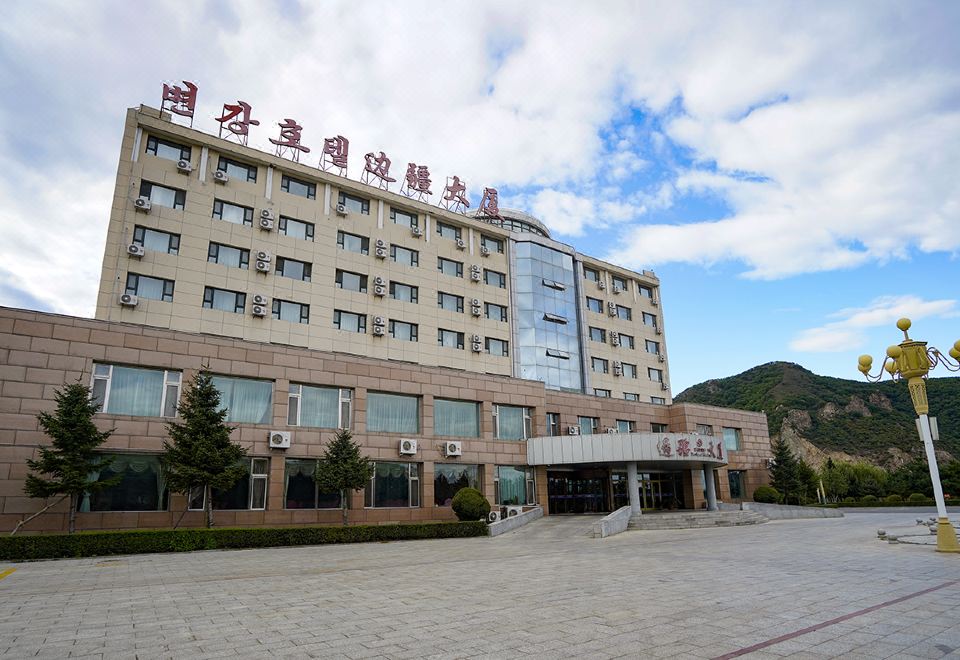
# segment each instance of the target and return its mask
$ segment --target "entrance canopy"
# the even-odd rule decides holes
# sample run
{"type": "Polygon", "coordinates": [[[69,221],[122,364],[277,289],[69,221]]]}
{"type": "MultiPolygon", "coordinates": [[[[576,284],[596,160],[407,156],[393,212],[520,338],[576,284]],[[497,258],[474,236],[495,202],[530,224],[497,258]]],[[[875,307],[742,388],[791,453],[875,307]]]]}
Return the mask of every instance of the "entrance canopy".
{"type": "Polygon", "coordinates": [[[655,464],[656,469],[669,469],[698,468],[704,466],[718,467],[727,464],[722,438],[691,433],[605,433],[599,434],[555,436],[527,439],[527,461],[529,466],[546,465],[641,462],[647,464],[655,464]]]}

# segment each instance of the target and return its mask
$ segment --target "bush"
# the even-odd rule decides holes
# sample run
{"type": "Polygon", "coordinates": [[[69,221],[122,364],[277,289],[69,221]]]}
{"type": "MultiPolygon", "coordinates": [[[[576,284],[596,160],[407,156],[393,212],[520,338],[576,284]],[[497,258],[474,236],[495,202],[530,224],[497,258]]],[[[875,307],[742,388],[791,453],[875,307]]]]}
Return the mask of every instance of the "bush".
{"type": "Polygon", "coordinates": [[[842,500],[844,504],[853,504],[857,502],[856,498],[854,497],[846,497],[842,500]]]}
{"type": "Polygon", "coordinates": [[[467,487],[459,490],[454,496],[452,500],[452,509],[460,521],[469,521],[486,520],[491,508],[489,503],[480,491],[476,489],[467,487]]]}
{"type": "Polygon", "coordinates": [[[908,502],[915,503],[921,503],[925,502],[929,499],[924,495],[920,493],[911,493],[907,499],[908,502]]]}
{"type": "Polygon", "coordinates": [[[859,501],[863,503],[867,503],[871,504],[879,502],[879,500],[876,496],[872,495],[864,495],[859,501]]]}
{"type": "Polygon", "coordinates": [[[73,534],[10,536],[0,537],[0,561],[19,561],[70,557],[75,558],[108,555],[178,552],[213,549],[235,549],[404,540],[485,536],[487,532],[485,523],[478,521],[465,522],[375,525],[340,527],[231,528],[168,530],[144,530],[113,532],[84,532],[73,534]]]}
{"type": "Polygon", "coordinates": [[[771,486],[762,485],[755,489],[753,496],[753,501],[760,503],[767,503],[776,504],[780,498],[779,492],[771,486]]]}
{"type": "Polygon", "coordinates": [[[903,503],[903,498],[898,494],[892,494],[887,496],[884,500],[887,503],[894,504],[903,503]]]}

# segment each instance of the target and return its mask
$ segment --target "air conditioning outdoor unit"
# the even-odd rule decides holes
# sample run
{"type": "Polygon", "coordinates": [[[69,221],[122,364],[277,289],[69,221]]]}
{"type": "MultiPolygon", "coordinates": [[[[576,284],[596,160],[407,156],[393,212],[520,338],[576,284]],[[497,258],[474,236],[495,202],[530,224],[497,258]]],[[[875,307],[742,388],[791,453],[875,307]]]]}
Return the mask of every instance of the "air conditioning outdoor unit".
{"type": "Polygon", "coordinates": [[[258,272],[269,273],[271,269],[270,263],[269,261],[257,260],[256,263],[256,269],[258,272]]]}
{"type": "Polygon", "coordinates": [[[260,212],[260,219],[268,219],[273,220],[275,216],[273,210],[268,208],[263,208],[260,212]]]}
{"type": "Polygon", "coordinates": [[[486,247],[481,245],[480,249],[480,253],[482,257],[489,257],[490,253],[490,250],[486,247]]]}
{"type": "Polygon", "coordinates": [[[658,354],[658,360],[660,363],[664,363],[665,361],[665,356],[661,354],[658,354]]]}
{"type": "Polygon", "coordinates": [[[480,282],[481,280],[481,272],[473,270],[471,272],[471,280],[475,282],[480,282]]]}
{"type": "Polygon", "coordinates": [[[386,241],[383,239],[376,239],[375,244],[376,248],[386,248],[387,246],[386,241]]]}
{"type": "Polygon", "coordinates": [[[264,304],[253,304],[251,311],[253,316],[258,317],[265,317],[268,312],[268,307],[264,304]]]}
{"type": "Polygon", "coordinates": [[[386,285],[386,281],[384,277],[380,276],[376,276],[374,279],[374,284],[378,286],[384,286],[386,285]]]}
{"type": "Polygon", "coordinates": [[[139,258],[145,256],[145,248],[138,244],[133,243],[128,245],[127,252],[129,256],[139,258]]]}
{"type": "Polygon", "coordinates": [[[615,284],[613,287],[613,293],[616,294],[621,294],[624,290],[623,288],[618,285],[615,284]]]}
{"type": "Polygon", "coordinates": [[[420,227],[416,226],[415,226],[411,228],[411,235],[416,238],[419,238],[423,236],[423,231],[420,227]]]}
{"type": "Polygon", "coordinates": [[[613,366],[613,372],[615,376],[622,376],[623,370],[622,363],[618,361],[614,361],[613,366]]]}
{"type": "Polygon", "coordinates": [[[375,247],[375,257],[379,259],[386,259],[387,255],[387,249],[384,247],[375,247]]]}
{"type": "Polygon", "coordinates": [[[480,317],[482,314],[482,310],[480,306],[478,305],[473,305],[471,308],[471,312],[474,317],[480,317]]]}
{"type": "Polygon", "coordinates": [[[650,302],[652,306],[658,306],[658,299],[655,297],[651,297],[650,302]]]}
{"type": "Polygon", "coordinates": [[[268,251],[260,250],[255,253],[255,259],[259,261],[264,261],[269,262],[273,259],[271,255],[268,251]]]}
{"type": "Polygon", "coordinates": [[[348,210],[344,204],[336,204],[336,214],[345,217],[350,214],[348,210]]]}
{"type": "Polygon", "coordinates": [[[417,439],[401,439],[399,442],[399,453],[402,455],[415,455],[417,452],[417,439]]]}
{"type": "Polygon", "coordinates": [[[373,292],[375,296],[382,297],[386,295],[386,287],[383,285],[375,285],[373,288],[373,292]]]}
{"type": "Polygon", "coordinates": [[[611,331],[610,334],[611,346],[620,346],[620,339],[618,331],[611,331]]]}
{"type": "Polygon", "coordinates": [[[568,435],[580,435],[581,430],[579,426],[575,425],[572,425],[567,428],[568,435]]]}
{"type": "Polygon", "coordinates": [[[178,171],[184,174],[190,174],[192,171],[192,164],[187,160],[180,159],[177,163],[177,167],[178,171]]]}
{"type": "Polygon", "coordinates": [[[662,329],[659,327],[657,327],[655,331],[657,335],[662,335],[663,333],[662,329]]]}
{"type": "Polygon", "coordinates": [[[252,301],[254,305],[268,305],[269,299],[265,295],[261,294],[254,294],[252,301]]]}
{"type": "Polygon", "coordinates": [[[229,177],[226,171],[220,170],[215,170],[213,173],[213,178],[216,183],[225,184],[229,181],[229,177]]]}
{"type": "Polygon", "coordinates": [[[270,218],[260,218],[258,224],[260,228],[266,231],[272,231],[274,227],[274,220],[270,218]]]}
{"type": "Polygon", "coordinates": [[[287,431],[268,431],[269,445],[270,447],[276,449],[288,449],[291,445],[291,433],[287,431]]]}
{"type": "Polygon", "coordinates": [[[464,240],[460,238],[458,238],[457,240],[456,238],[456,243],[457,249],[461,250],[465,250],[466,246],[466,244],[464,240]]]}
{"type": "Polygon", "coordinates": [[[608,302],[608,312],[609,316],[614,317],[615,317],[619,314],[617,314],[616,304],[612,302],[608,302]]]}
{"type": "Polygon", "coordinates": [[[496,523],[501,521],[502,515],[500,509],[493,509],[488,513],[487,520],[490,523],[496,523]]]}
{"type": "Polygon", "coordinates": [[[481,353],[483,350],[483,346],[481,342],[472,342],[471,346],[472,350],[472,352],[477,353],[481,353]]]}
{"type": "Polygon", "coordinates": [[[619,432],[617,428],[615,427],[606,427],[605,431],[609,434],[614,434],[619,432]]]}
{"type": "Polygon", "coordinates": [[[665,382],[661,382],[661,389],[665,391],[669,389],[667,384],[665,382]]]}
{"type": "Polygon", "coordinates": [[[508,518],[515,517],[523,513],[523,506],[510,505],[506,507],[506,517],[508,518]]]}
{"type": "Polygon", "coordinates": [[[130,294],[125,293],[120,296],[119,301],[121,305],[125,306],[134,307],[138,305],[138,298],[136,295],[130,294]]]}
{"type": "Polygon", "coordinates": [[[147,197],[138,197],[134,202],[135,209],[140,212],[149,213],[152,207],[151,200],[147,197]]]}
{"type": "Polygon", "coordinates": [[[458,456],[462,456],[462,442],[458,441],[448,441],[444,443],[444,452],[445,456],[449,457],[458,456]]]}
{"type": "Polygon", "coordinates": [[[385,320],[383,316],[375,316],[373,319],[373,324],[376,326],[385,326],[385,320]]]}
{"type": "Polygon", "coordinates": [[[385,330],[384,326],[373,326],[373,335],[376,336],[385,336],[385,330]]]}

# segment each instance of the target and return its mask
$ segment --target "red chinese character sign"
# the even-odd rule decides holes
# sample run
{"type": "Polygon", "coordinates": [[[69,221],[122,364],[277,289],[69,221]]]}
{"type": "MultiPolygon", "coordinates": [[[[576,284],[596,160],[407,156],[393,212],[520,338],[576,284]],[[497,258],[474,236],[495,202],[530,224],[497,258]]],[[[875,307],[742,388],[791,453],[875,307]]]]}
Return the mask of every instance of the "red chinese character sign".
{"type": "Polygon", "coordinates": [[[349,140],[341,135],[330,138],[325,138],[323,150],[320,162],[320,168],[325,172],[337,168],[340,176],[346,177],[349,151],[349,140]]]}
{"type": "Polygon", "coordinates": [[[287,118],[282,122],[278,123],[280,130],[280,135],[279,139],[270,138],[269,141],[277,146],[277,156],[282,157],[289,153],[289,158],[295,162],[299,162],[299,156],[301,152],[305,153],[309,153],[310,149],[300,143],[301,139],[302,126],[292,119],[287,118]]]}
{"type": "Polygon", "coordinates": [[[196,103],[198,87],[190,81],[182,81],[184,86],[164,84],[161,105],[161,110],[167,110],[172,113],[181,116],[190,118],[190,127],[192,127],[196,103]]]}
{"type": "Polygon", "coordinates": [[[458,176],[447,177],[447,182],[439,206],[451,212],[464,213],[471,206],[465,194],[466,188],[465,184],[460,180],[458,176]]]}
{"type": "Polygon", "coordinates": [[[361,176],[361,182],[370,185],[377,185],[380,189],[389,190],[389,184],[397,180],[389,176],[389,170],[391,165],[391,161],[382,150],[377,156],[372,152],[365,154],[365,166],[361,176]]]}
{"type": "Polygon", "coordinates": [[[427,196],[433,194],[430,189],[431,181],[429,172],[427,166],[421,165],[419,166],[414,163],[409,163],[405,177],[404,185],[401,190],[402,193],[411,198],[415,197],[420,201],[426,201],[427,196]]]}
{"type": "Polygon", "coordinates": [[[484,191],[477,213],[477,218],[488,219],[496,219],[502,221],[502,217],[500,214],[498,204],[498,193],[496,189],[487,187],[484,191]]]}
{"type": "Polygon", "coordinates": [[[261,123],[250,118],[251,111],[251,107],[248,103],[238,100],[237,104],[224,104],[223,109],[223,116],[215,119],[221,124],[219,133],[219,137],[224,137],[224,131],[227,132],[227,140],[232,134],[242,145],[247,145],[249,134],[249,129],[250,125],[257,126],[261,123]]]}

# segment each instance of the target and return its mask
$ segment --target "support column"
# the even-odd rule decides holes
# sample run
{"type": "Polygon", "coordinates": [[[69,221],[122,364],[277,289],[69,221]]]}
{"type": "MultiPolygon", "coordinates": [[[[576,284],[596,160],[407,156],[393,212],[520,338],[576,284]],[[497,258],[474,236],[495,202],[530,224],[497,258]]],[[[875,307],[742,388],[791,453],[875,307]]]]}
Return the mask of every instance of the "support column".
{"type": "Polygon", "coordinates": [[[704,465],[704,473],[708,511],[718,511],[717,503],[714,472],[714,468],[710,466],[704,465]]]}
{"type": "Polygon", "coordinates": [[[637,471],[637,465],[634,461],[627,464],[628,491],[631,510],[631,517],[637,517],[642,515],[641,504],[639,494],[639,487],[637,471]]]}

